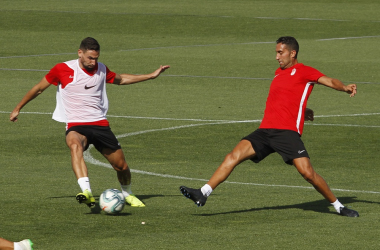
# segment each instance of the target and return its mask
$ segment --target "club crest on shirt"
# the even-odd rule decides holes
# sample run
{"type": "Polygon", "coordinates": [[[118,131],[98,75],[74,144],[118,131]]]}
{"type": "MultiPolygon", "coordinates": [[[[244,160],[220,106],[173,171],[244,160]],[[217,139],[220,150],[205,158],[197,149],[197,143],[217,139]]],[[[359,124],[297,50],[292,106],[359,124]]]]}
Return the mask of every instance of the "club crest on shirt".
{"type": "Polygon", "coordinates": [[[296,69],[294,68],[291,73],[291,77],[292,76],[296,73],[296,69]]]}

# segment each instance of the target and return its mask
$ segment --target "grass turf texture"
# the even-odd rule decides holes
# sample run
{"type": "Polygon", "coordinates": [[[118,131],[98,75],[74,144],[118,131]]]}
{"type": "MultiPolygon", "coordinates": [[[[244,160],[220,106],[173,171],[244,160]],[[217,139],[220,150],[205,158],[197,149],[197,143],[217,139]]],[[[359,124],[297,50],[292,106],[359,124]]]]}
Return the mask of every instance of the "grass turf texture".
{"type": "MultiPolygon", "coordinates": [[[[378,249],[379,192],[378,183],[379,153],[379,115],[339,116],[351,114],[380,113],[377,97],[380,93],[377,49],[380,24],[377,13],[380,9],[380,4],[375,0],[349,1],[157,1],[36,1],[2,1],[0,25],[0,89],[2,130],[1,151],[1,223],[0,236],[15,241],[30,237],[35,243],[35,249],[192,249],[198,246],[204,249],[378,249]],[[22,113],[15,124],[8,121],[9,113],[26,92],[43,77],[54,64],[75,58],[80,40],[87,36],[94,36],[101,44],[101,60],[117,73],[149,73],[162,64],[170,64],[171,68],[156,80],[126,87],[108,86],[107,90],[110,101],[109,119],[114,133],[118,135],[131,169],[190,178],[186,180],[138,173],[133,173],[133,190],[148,206],[142,209],[126,207],[120,216],[109,216],[76,203],[75,196],[79,190],[71,169],[69,152],[64,141],[64,125],[52,121],[50,117],[55,105],[55,88],[51,87],[24,108],[22,113]],[[179,194],[179,185],[200,187],[239,140],[258,127],[259,122],[227,123],[222,121],[261,120],[270,81],[276,68],[274,40],[283,35],[294,35],[300,42],[299,60],[347,83],[357,81],[359,93],[355,98],[321,86],[315,86],[308,105],[315,110],[316,120],[306,125],[303,138],[315,168],[326,180],[343,203],[359,211],[360,218],[346,218],[336,215],[330,205],[300,177],[294,168],[284,164],[278,155],[272,155],[258,165],[245,161],[235,170],[228,180],[214,191],[204,208],[198,208],[179,194]],[[121,116],[172,118],[172,120],[142,119],[121,116]],[[356,39],[320,40],[343,37],[360,37],[356,39]],[[152,131],[132,136],[127,134],[147,130],[152,131]]],[[[119,188],[114,170],[89,163],[89,175],[96,199],[106,188],[119,188]]],[[[94,159],[105,162],[93,148],[90,152],[94,159]]]]}

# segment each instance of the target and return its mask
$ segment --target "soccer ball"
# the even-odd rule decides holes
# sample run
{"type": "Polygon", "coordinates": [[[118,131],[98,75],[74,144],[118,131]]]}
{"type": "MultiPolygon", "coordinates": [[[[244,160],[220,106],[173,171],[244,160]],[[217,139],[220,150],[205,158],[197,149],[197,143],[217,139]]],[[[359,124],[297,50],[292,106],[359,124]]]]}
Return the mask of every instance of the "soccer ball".
{"type": "Polygon", "coordinates": [[[121,191],[120,191],[116,189],[107,189],[100,195],[99,202],[100,208],[108,214],[116,214],[120,213],[123,209],[125,205],[125,198],[121,191]]]}

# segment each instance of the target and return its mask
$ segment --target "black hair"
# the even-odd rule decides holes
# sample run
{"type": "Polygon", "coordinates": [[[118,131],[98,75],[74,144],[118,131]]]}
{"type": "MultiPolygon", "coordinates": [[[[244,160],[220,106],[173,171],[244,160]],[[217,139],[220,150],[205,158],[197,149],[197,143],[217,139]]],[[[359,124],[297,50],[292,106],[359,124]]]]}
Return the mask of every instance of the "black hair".
{"type": "Polygon", "coordinates": [[[299,45],[297,41],[294,37],[288,36],[283,36],[285,37],[280,37],[276,42],[277,44],[281,43],[287,45],[287,46],[290,51],[295,50],[296,52],[295,58],[297,58],[299,50],[299,45]]]}
{"type": "Polygon", "coordinates": [[[100,51],[100,46],[96,39],[95,39],[91,37],[86,37],[88,38],[83,39],[80,45],[79,49],[80,49],[85,52],[88,50],[100,51]]]}

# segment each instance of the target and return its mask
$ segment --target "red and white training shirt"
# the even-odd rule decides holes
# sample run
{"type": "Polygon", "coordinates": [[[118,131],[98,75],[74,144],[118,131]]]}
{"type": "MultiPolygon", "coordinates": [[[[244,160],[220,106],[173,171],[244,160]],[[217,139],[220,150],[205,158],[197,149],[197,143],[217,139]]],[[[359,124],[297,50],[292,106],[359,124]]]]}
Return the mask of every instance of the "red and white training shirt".
{"type": "Polygon", "coordinates": [[[263,119],[259,128],[268,129],[275,129],[292,130],[297,132],[302,135],[304,124],[304,113],[308,99],[315,84],[321,76],[325,75],[313,68],[300,63],[298,63],[292,67],[285,69],[278,68],[275,73],[275,76],[271,84],[268,97],[266,102],[266,106],[263,119]]]}
{"type": "Polygon", "coordinates": [[[53,116],[54,120],[67,123],[67,129],[75,125],[91,125],[108,126],[109,124],[105,117],[108,110],[108,99],[106,93],[106,83],[113,83],[116,73],[112,72],[103,63],[97,63],[97,65],[93,71],[89,72],[84,69],[80,68],[78,59],[56,64],[45,77],[49,83],[57,86],[56,101],[56,107],[53,116]]]}

